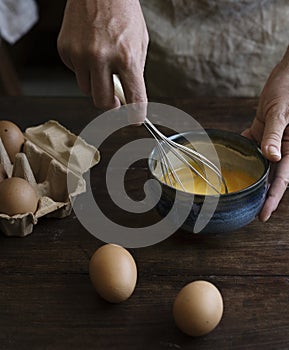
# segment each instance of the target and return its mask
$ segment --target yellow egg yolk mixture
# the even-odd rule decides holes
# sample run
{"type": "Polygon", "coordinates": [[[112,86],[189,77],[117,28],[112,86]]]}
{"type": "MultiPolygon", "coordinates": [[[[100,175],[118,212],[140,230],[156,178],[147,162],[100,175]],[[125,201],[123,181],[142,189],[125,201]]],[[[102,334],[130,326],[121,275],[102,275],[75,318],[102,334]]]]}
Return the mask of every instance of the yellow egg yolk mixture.
{"type": "MultiPolygon", "coordinates": [[[[196,175],[186,167],[182,167],[175,170],[183,185],[185,192],[202,195],[214,195],[218,193],[206,183],[200,176],[196,175]]],[[[235,169],[227,169],[222,169],[222,174],[227,186],[228,193],[236,192],[246,188],[253,184],[256,180],[253,176],[243,171],[235,169]]],[[[219,181],[217,177],[214,173],[208,171],[204,175],[206,179],[212,183],[218,190],[219,188],[221,194],[225,194],[225,188],[219,181]]],[[[171,178],[172,180],[172,186],[179,190],[183,190],[181,186],[178,182],[171,178]]],[[[161,181],[165,183],[170,184],[169,177],[167,174],[166,176],[161,178],[161,181]]]]}

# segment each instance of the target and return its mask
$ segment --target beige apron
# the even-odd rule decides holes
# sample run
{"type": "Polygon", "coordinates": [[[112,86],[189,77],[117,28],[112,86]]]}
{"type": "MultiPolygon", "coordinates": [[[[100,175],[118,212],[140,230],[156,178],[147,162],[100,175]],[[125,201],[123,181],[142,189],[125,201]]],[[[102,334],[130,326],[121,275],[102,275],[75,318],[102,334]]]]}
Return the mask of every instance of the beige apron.
{"type": "Polygon", "coordinates": [[[142,0],[142,6],[150,34],[150,44],[146,70],[146,78],[149,95],[154,96],[258,96],[273,66],[280,60],[286,49],[289,42],[289,0],[284,0],[142,0]]]}

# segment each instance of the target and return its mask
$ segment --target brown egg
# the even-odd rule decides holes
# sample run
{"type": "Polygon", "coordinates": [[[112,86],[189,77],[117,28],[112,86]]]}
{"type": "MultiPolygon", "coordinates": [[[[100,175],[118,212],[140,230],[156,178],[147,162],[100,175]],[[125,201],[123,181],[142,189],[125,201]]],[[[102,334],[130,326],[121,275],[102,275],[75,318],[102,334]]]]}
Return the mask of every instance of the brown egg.
{"type": "Polygon", "coordinates": [[[137,279],[137,270],[135,262],[132,256],[127,250],[120,246],[112,244],[106,244],[98,249],[91,258],[89,266],[89,273],[92,284],[99,295],[104,299],[112,303],[119,303],[129,298],[134,291],[137,279]]]}
{"type": "Polygon", "coordinates": [[[15,154],[19,153],[25,140],[23,134],[17,125],[9,121],[4,120],[0,120],[0,137],[12,163],[14,163],[15,154]]]}
{"type": "Polygon", "coordinates": [[[212,284],[206,281],[201,280],[190,283],[180,290],[176,298],[173,307],[173,315],[176,323],[180,330],[191,336],[202,336],[212,331],[218,324],[222,318],[223,310],[223,302],[222,297],[218,289],[212,284]]]}
{"type": "Polygon", "coordinates": [[[2,182],[6,177],[7,179],[7,174],[5,170],[3,165],[1,163],[0,166],[0,182],[2,182]]]}
{"type": "Polygon", "coordinates": [[[21,178],[13,177],[3,180],[0,184],[0,213],[5,214],[11,216],[19,214],[33,213],[37,210],[38,201],[36,193],[31,185],[25,180],[21,178]]]}

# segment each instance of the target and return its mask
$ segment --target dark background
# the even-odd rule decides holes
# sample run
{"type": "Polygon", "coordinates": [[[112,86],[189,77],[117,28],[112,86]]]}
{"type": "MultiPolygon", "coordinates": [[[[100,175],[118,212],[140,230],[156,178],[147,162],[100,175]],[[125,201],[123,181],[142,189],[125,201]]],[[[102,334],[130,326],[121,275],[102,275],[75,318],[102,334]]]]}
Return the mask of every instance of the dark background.
{"type": "Polygon", "coordinates": [[[4,63],[2,58],[1,64],[2,72],[0,70],[0,95],[20,95],[18,94],[33,96],[83,96],[77,85],[74,73],[69,70],[63,63],[58,55],[57,46],[57,37],[60,30],[65,6],[67,0],[51,0],[53,1],[37,0],[39,16],[38,22],[20,39],[15,44],[11,45],[3,41],[2,48],[8,56],[10,63],[9,65],[11,69],[3,68],[4,63]],[[3,81],[3,74],[6,75],[6,79],[12,87],[13,92],[6,90],[3,81]]]}
{"type": "Polygon", "coordinates": [[[20,75],[26,68],[39,67],[54,67],[60,69],[64,67],[58,55],[56,44],[57,38],[61,25],[63,13],[65,6],[66,0],[37,0],[39,15],[39,20],[35,26],[17,42],[9,48],[11,56],[20,75]]]}

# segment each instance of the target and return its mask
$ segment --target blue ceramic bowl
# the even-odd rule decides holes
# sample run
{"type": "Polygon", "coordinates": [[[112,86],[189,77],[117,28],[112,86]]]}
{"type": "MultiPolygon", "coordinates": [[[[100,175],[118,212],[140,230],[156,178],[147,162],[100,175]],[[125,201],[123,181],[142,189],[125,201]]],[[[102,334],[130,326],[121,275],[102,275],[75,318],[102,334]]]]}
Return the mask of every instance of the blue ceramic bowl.
{"type": "Polygon", "coordinates": [[[194,143],[203,142],[204,133],[212,143],[217,153],[222,168],[223,165],[236,167],[249,174],[256,179],[253,184],[237,192],[219,195],[203,195],[188,193],[174,188],[164,183],[161,178],[158,168],[158,149],[155,147],[150,156],[148,164],[151,175],[161,186],[162,192],[156,207],[159,213],[163,217],[169,217],[173,224],[179,227],[190,233],[217,233],[230,232],[238,229],[253,221],[260,211],[264,203],[268,186],[269,163],[255,143],[244,137],[236,133],[223,130],[209,129],[202,131],[193,131],[169,137],[179,143],[185,144],[190,140],[194,140],[194,143]],[[186,209],[188,213],[185,219],[180,219],[178,213],[183,213],[186,209]],[[178,208],[174,211],[174,215],[168,215],[177,201],[178,208]]]}

